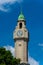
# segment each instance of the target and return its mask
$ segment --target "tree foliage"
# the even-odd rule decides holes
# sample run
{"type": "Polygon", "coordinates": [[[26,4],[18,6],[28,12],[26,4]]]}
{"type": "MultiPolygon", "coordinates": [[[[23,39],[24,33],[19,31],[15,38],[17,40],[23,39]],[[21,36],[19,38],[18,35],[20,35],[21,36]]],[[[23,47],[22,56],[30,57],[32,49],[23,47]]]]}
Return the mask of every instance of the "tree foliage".
{"type": "Polygon", "coordinates": [[[6,49],[4,48],[0,48],[0,65],[18,65],[20,63],[20,59],[17,59],[13,57],[10,51],[6,51],[6,49]]]}

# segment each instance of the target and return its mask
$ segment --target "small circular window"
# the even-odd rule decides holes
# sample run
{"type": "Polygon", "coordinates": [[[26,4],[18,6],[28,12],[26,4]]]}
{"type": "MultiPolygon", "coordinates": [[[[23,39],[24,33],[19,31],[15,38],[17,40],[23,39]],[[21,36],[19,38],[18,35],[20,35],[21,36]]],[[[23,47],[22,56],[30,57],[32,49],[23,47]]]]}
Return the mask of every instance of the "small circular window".
{"type": "Polygon", "coordinates": [[[21,44],[18,45],[21,46],[21,44]]]}

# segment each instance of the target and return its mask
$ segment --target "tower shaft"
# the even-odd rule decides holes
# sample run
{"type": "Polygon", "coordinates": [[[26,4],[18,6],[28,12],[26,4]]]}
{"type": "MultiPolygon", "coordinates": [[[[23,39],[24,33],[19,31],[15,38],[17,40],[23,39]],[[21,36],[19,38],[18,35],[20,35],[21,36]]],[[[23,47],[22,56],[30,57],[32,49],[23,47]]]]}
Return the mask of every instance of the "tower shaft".
{"type": "Polygon", "coordinates": [[[28,41],[22,40],[17,40],[15,43],[15,56],[18,60],[19,57],[21,59],[21,63],[27,63],[28,61],[28,54],[27,49],[28,51],[27,42],[28,41]]]}
{"type": "Polygon", "coordinates": [[[15,41],[15,56],[18,60],[18,57],[21,61],[21,63],[27,63],[28,61],[28,31],[26,27],[24,15],[23,16],[22,12],[18,18],[17,26],[16,27],[14,31],[13,38],[15,41]]]}

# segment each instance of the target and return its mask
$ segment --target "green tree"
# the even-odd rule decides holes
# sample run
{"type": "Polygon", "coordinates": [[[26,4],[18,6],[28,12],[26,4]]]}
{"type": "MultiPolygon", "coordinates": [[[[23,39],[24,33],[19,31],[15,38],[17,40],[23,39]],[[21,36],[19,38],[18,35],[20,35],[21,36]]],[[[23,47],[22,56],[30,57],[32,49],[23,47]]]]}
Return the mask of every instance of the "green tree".
{"type": "Polygon", "coordinates": [[[6,49],[4,48],[0,48],[0,65],[18,65],[20,63],[20,59],[17,59],[13,57],[10,51],[6,51],[6,49]]]}

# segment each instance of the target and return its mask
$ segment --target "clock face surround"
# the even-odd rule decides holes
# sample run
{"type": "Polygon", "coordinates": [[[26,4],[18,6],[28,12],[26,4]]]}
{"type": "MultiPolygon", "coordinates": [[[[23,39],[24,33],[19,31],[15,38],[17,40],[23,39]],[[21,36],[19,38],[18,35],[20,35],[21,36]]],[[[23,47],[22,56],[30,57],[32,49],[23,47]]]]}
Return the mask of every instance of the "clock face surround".
{"type": "Polygon", "coordinates": [[[23,33],[20,29],[19,31],[18,29],[17,36],[19,36],[19,37],[23,35],[23,33]]]}

